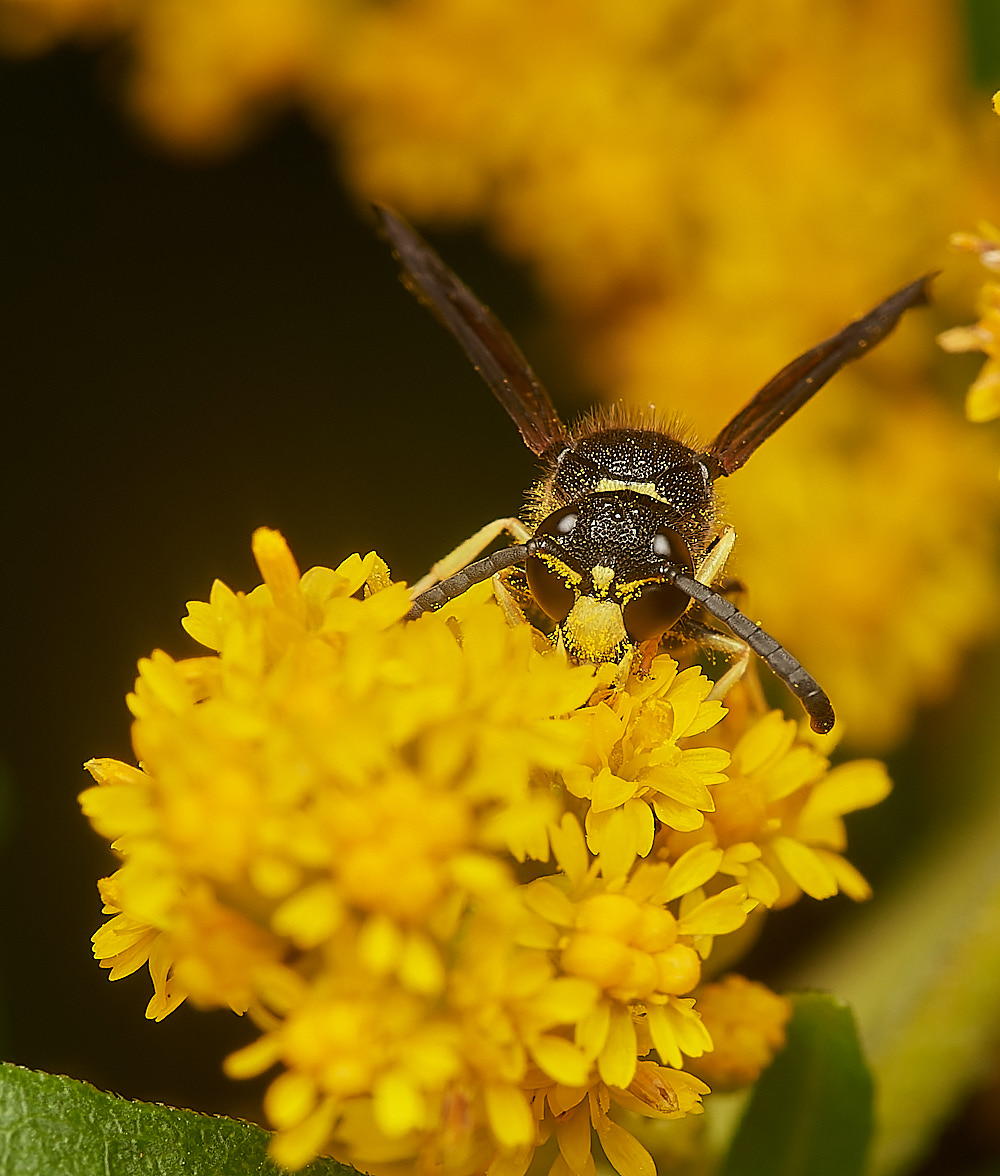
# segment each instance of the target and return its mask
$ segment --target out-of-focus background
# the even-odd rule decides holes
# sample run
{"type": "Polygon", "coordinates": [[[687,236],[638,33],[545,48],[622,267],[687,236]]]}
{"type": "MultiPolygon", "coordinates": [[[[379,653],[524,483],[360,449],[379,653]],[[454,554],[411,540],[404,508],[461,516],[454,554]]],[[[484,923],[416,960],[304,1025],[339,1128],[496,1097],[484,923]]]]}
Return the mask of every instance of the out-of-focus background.
{"type": "MultiPolygon", "coordinates": [[[[5,922],[0,964],[0,1052],[11,1061],[88,1080],[131,1097],[255,1117],[260,1087],[222,1079],[219,1059],[250,1036],[238,1018],[183,1009],[158,1026],[142,1019],[150,988],[142,976],[111,985],[90,956],[89,937],[101,918],[95,880],[113,869],[113,858],[79,815],[74,796],[89,782],[80,765],[95,754],[131,760],[125,700],[138,658],[159,646],[180,657],[196,651],[178,625],[186,600],[205,599],[216,576],[237,589],[256,585],[248,537],[262,523],[282,530],[303,568],[374,548],[407,580],[488,519],[517,511],[535,468],[514,429],[454,344],[402,288],[365,207],[365,194],[397,200],[409,214],[437,213],[429,233],[448,261],[510,327],[567,417],[620,388],[637,400],[657,369],[647,350],[660,287],[620,283],[617,305],[631,298],[606,358],[576,351],[602,301],[560,292],[550,273],[556,248],[532,269],[530,245],[503,252],[490,241],[524,239],[523,226],[482,233],[471,197],[457,229],[444,226],[446,208],[407,198],[405,183],[367,190],[347,163],[302,103],[274,110],[240,147],[191,153],[168,147],[123,110],[122,54],[98,39],[0,58],[0,385],[2,389],[4,658],[0,794],[5,922]],[[628,339],[636,340],[635,367],[622,366],[628,339]]],[[[898,718],[871,725],[867,745],[888,755],[898,788],[886,805],[851,822],[852,858],[879,889],[933,840],[936,830],[996,779],[995,545],[969,558],[986,569],[966,591],[967,565],[920,590],[937,601],[911,623],[924,660],[894,662],[877,629],[852,660],[861,698],[878,697],[883,666],[902,682],[898,718]],[[934,651],[935,607],[943,618],[965,613],[945,656],[934,651]],[[906,693],[923,672],[933,684],[906,693]]],[[[955,205],[1000,217],[1000,188],[992,189],[1000,136],[985,129],[990,90],[1000,83],[1000,31],[990,3],[948,8],[954,125],[974,127],[959,149],[979,152],[975,183],[955,205]]],[[[871,466],[892,490],[899,469],[955,464],[954,483],[998,459],[987,425],[966,450],[938,441],[938,419],[963,436],[962,395],[978,361],[932,357],[913,334],[901,346],[940,374],[919,432],[871,466]]],[[[746,969],[769,980],[850,913],[840,900],[776,915],[746,969]]],[[[976,273],[969,259],[949,261],[944,245],[898,248],[914,231],[902,207],[893,230],[904,278],[946,263],[944,304],[931,314],[937,330],[972,318],[976,273]]],[[[748,559],[761,558],[796,601],[818,597],[814,629],[830,644],[821,570],[794,564],[795,539],[758,542],[748,519],[748,559]]],[[[890,291],[881,265],[794,336],[800,351],[890,291]]],[[[932,480],[913,564],[922,568],[955,539],[948,518],[992,529],[996,506],[941,515],[932,480]]],[[[814,296],[829,276],[813,256],[803,263],[802,230],[791,232],[783,257],[775,240],[758,245],[785,284],[814,296]]],[[[867,551],[843,590],[849,595],[863,571],[889,610],[912,602],[906,562],[867,551]]],[[[997,1141],[960,1126],[925,1171],[972,1173],[997,1141]]],[[[747,382],[702,416],[719,426],[776,366],[765,346],[747,360],[747,382]]],[[[833,386],[823,393],[840,450],[849,452],[858,421],[833,386]]],[[[740,251],[758,225],[750,211],[713,263],[753,269],[740,251]]],[[[723,309],[713,329],[738,384],[741,359],[723,309]]],[[[796,199],[828,200],[821,160],[796,199]]],[[[876,479],[863,487],[870,515],[891,514],[876,479]]],[[[681,302],[685,257],[669,257],[671,299],[681,302]]],[[[669,340],[679,358],[691,330],[680,310],[669,340]]],[[[965,501],[986,502],[994,487],[980,477],[965,501]]],[[[906,421],[906,389],[895,389],[887,402],[906,421]]],[[[877,204],[887,176],[871,172],[870,202],[877,204]]],[[[782,635],[780,590],[767,627],[782,635]]],[[[787,622],[808,636],[809,607],[787,622]]],[[[948,154],[928,148],[927,167],[937,168],[948,154]]],[[[790,452],[809,445],[807,433],[786,440],[790,452]]],[[[916,108],[912,135],[930,133],[916,108]]],[[[573,216],[573,177],[567,177],[567,217],[573,216]]],[[[739,482],[725,489],[739,511],[739,482]]],[[[830,248],[830,270],[848,267],[830,248]]]]}

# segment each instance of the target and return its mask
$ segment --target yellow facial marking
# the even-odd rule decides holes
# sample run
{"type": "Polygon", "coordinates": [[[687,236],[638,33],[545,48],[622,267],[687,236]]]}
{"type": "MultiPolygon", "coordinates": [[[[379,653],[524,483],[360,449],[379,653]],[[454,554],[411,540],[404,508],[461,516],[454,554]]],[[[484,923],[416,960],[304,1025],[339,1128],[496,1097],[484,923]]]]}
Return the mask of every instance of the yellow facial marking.
{"type": "Polygon", "coordinates": [[[654,482],[630,482],[613,479],[601,479],[596,486],[596,492],[610,492],[624,490],[629,490],[646,496],[658,501],[666,501],[657,492],[654,482]]]}
{"type": "Polygon", "coordinates": [[[595,662],[617,661],[622,657],[630,643],[625,629],[621,608],[610,601],[581,595],[575,602],[561,629],[567,649],[575,656],[583,660],[595,662]]]}
{"type": "Polygon", "coordinates": [[[614,573],[612,569],[601,565],[597,565],[592,569],[591,574],[594,585],[596,590],[603,595],[606,595],[608,590],[614,579],[614,573]]]}

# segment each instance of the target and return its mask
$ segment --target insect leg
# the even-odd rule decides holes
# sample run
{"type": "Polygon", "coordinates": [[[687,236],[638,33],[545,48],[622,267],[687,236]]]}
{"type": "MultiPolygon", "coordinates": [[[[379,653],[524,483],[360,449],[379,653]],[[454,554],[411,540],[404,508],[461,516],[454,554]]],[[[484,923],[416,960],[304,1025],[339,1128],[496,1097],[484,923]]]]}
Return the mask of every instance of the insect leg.
{"type": "Polygon", "coordinates": [[[709,586],[715,583],[722,571],[732,551],[736,538],[736,534],[733,527],[726,525],[699,564],[696,573],[696,578],[702,583],[709,586]]]}
{"type": "Polygon", "coordinates": [[[415,599],[439,582],[447,580],[469,564],[491,543],[505,531],[518,543],[525,543],[531,535],[528,529],[517,518],[499,518],[483,526],[446,556],[433,564],[429,572],[411,587],[411,597],[415,599]]]}

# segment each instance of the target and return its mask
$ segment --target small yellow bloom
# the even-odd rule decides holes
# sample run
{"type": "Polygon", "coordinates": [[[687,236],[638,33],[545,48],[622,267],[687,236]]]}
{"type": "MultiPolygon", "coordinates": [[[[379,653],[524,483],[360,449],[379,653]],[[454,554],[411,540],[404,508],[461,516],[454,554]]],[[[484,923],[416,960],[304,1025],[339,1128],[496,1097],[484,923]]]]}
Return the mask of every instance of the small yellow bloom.
{"type": "Polygon", "coordinates": [[[625,876],[637,857],[645,857],[651,849],[656,821],[672,829],[688,830],[702,826],[705,812],[713,808],[710,786],[722,780],[729,756],[717,749],[685,747],[683,741],[714,727],[725,714],[720,702],[707,699],[713,684],[695,668],[680,672],[670,657],[655,658],[649,677],[606,700],[579,713],[576,720],[587,728],[588,745],[583,762],[562,775],[571,794],[590,801],[586,821],[588,849],[599,856],[602,872],[610,879],[625,876]]]}
{"type": "Polygon", "coordinates": [[[714,1089],[734,1089],[753,1083],[785,1042],[784,1027],[792,1013],[789,1002],[758,983],[732,973],[720,981],[705,985],[698,993],[698,1005],[714,1044],[714,1050],[702,1056],[694,1066],[699,1076],[712,1083],[714,1089]]]}
{"type": "MultiPolygon", "coordinates": [[[[739,884],[706,900],[698,886],[699,876],[687,869],[687,863],[638,863],[625,883],[610,883],[593,866],[580,873],[572,864],[583,857],[582,834],[574,818],[567,813],[554,844],[564,874],[536,880],[524,889],[528,907],[551,923],[561,971],[591,983],[601,995],[591,1014],[577,1025],[575,1039],[589,1057],[596,1059],[598,1075],[608,1087],[629,1088],[645,1050],[639,1048],[638,1027],[641,1021],[662,1061],[680,1069],[684,1055],[694,1058],[712,1046],[691,1000],[682,999],[700,982],[702,955],[707,955],[711,937],[737,930],[757,904],[739,884]]],[[[713,876],[722,856],[717,854],[702,875],[713,876]]]]}
{"type": "Polygon", "coordinates": [[[842,817],[847,813],[877,804],[892,788],[883,764],[872,760],[852,761],[831,769],[828,760],[809,742],[797,741],[797,724],[774,710],[756,721],[735,743],[727,781],[711,787],[715,807],[700,830],[688,833],[662,830],[657,843],[671,855],[700,846],[720,852],[719,873],[741,881],[752,898],[769,907],[789,905],[804,892],[814,898],[827,898],[841,891],[857,901],[871,896],[867,882],[841,854],[847,843],[842,817]]]}

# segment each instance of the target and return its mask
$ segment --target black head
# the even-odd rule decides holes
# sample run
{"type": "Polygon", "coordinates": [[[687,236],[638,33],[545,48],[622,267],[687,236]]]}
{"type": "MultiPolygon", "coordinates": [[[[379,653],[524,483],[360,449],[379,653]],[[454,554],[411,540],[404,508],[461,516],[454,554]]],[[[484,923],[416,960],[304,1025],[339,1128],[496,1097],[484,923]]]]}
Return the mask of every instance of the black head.
{"type": "Polygon", "coordinates": [[[691,576],[695,569],[689,548],[677,530],[675,512],[664,504],[632,490],[597,492],[550,514],[537,528],[533,553],[525,564],[529,588],[540,607],[556,621],[568,652],[585,661],[619,661],[630,648],[660,636],[674,625],[687,607],[690,597],[662,576],[664,563],[691,576]]]}

